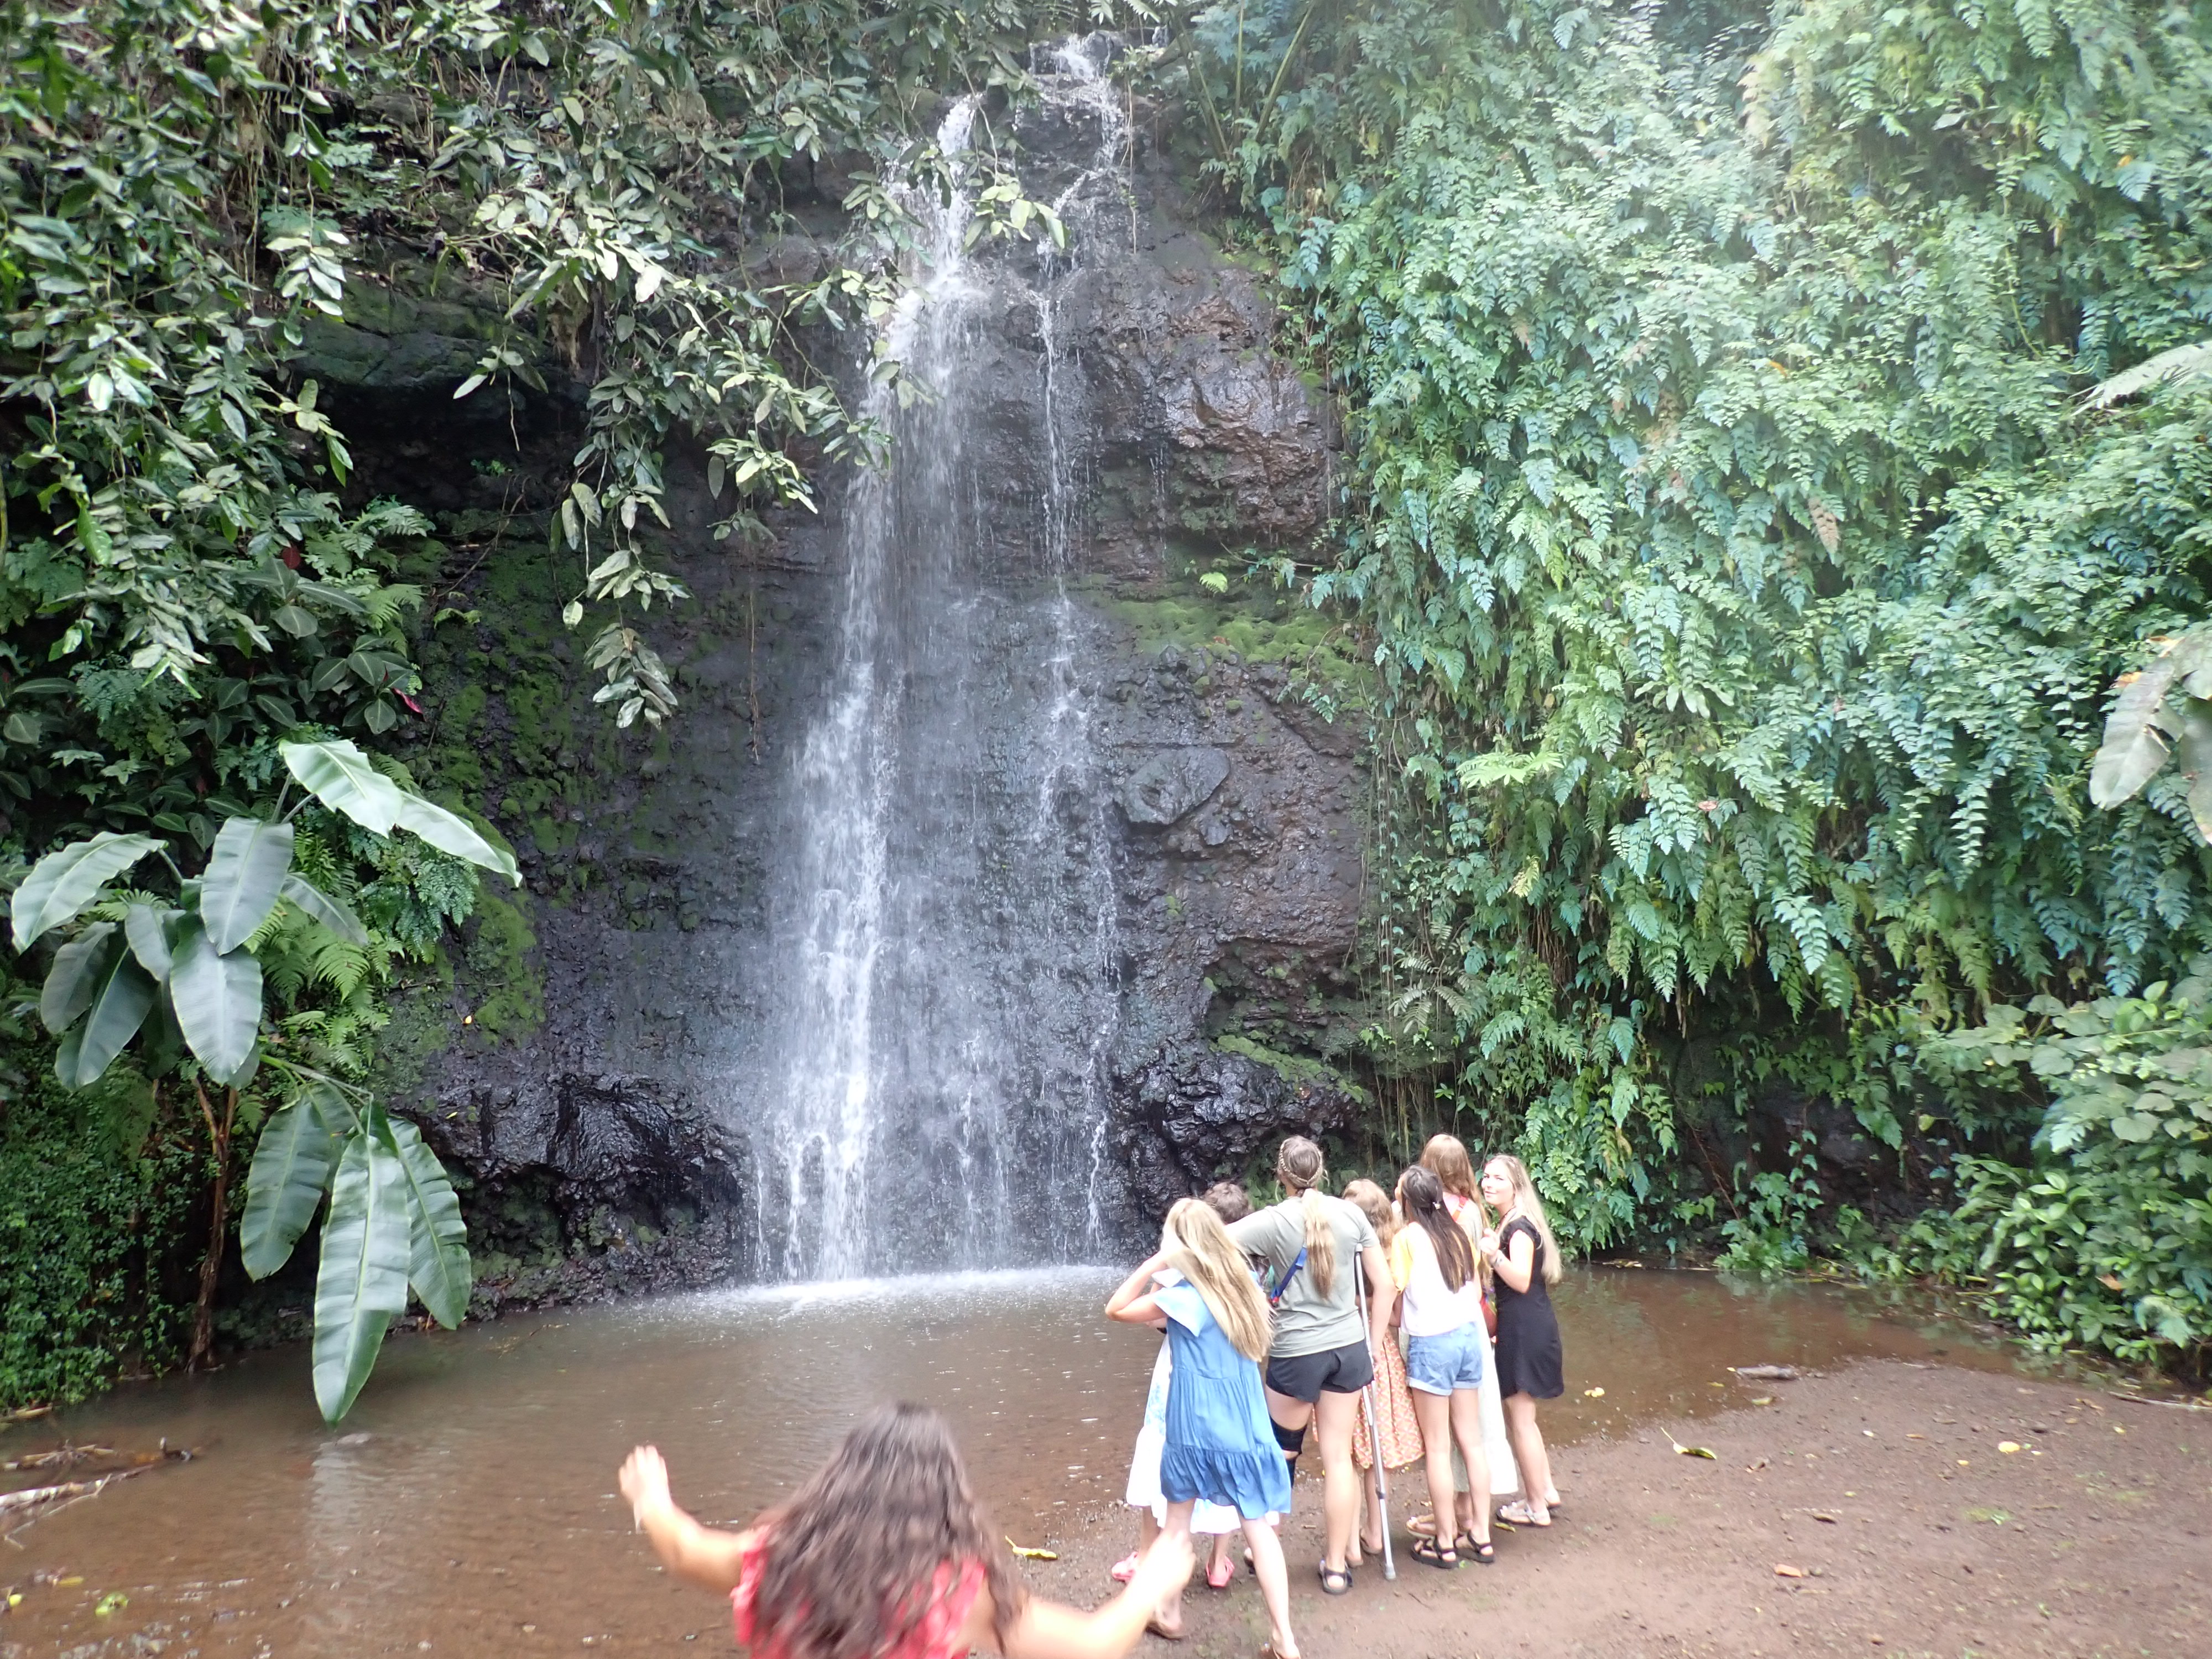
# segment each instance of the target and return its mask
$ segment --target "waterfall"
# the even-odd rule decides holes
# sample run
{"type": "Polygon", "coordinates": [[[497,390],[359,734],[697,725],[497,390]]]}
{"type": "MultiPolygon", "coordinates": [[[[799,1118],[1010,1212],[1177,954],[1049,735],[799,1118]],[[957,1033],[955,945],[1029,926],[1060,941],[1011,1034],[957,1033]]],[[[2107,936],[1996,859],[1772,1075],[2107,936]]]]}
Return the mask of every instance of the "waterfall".
{"type": "Polygon", "coordinates": [[[1097,38],[1054,47],[1038,73],[1044,98],[1034,121],[1083,130],[1085,159],[1054,202],[1071,232],[1065,254],[986,242],[969,251],[976,98],[955,101],[936,135],[953,185],[949,198],[913,191],[923,246],[904,295],[883,324],[882,346],[928,394],[903,409],[889,387],[871,385],[863,410],[893,435],[891,465],[854,475],[841,502],[843,601],[830,685],[792,766],[772,914],[781,968],[766,1097],[746,1125],[760,1181],[758,1261],[770,1278],[814,1279],[1095,1257],[1111,1235],[1114,1180],[1107,1161],[1108,1062],[1115,1030],[1117,943],[1111,791],[1092,746],[1085,617],[1070,592],[1084,498],[1086,411],[1064,303],[1126,199],[1127,123],[1097,38]]]}

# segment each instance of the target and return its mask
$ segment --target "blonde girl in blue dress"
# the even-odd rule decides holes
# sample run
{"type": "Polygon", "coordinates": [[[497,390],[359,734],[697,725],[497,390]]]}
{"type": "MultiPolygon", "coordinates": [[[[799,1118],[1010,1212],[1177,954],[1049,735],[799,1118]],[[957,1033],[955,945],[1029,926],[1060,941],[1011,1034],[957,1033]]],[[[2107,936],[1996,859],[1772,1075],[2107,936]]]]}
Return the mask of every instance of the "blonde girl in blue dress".
{"type": "MultiPolygon", "coordinates": [[[[1109,1319],[1165,1330],[1172,1354],[1159,1482],[1167,1506],[1164,1533],[1188,1543],[1194,1508],[1200,1499],[1237,1510],[1272,1627],[1261,1659],[1297,1659],[1298,1650],[1289,1621],[1287,1578],[1281,1547],[1271,1521],[1289,1508],[1291,1482],[1268,1417],[1258,1367],[1267,1350],[1271,1325],[1267,1301],[1217,1213],[1199,1200],[1183,1200],[1168,1213],[1161,1250],[1134,1270],[1106,1304],[1109,1319]],[[1179,1283],[1158,1283],[1169,1272],[1182,1276],[1179,1283]]],[[[1171,1641],[1183,1636],[1181,1588],[1158,1607],[1151,1629],[1171,1641]]]]}

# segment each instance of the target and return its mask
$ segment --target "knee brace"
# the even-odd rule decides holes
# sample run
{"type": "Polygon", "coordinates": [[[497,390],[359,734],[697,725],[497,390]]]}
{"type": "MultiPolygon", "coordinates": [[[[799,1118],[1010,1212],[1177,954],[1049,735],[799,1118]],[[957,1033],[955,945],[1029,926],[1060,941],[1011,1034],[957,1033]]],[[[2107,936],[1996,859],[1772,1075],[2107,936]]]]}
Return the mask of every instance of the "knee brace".
{"type": "Polygon", "coordinates": [[[1295,1429],[1288,1428],[1271,1419],[1271,1426],[1279,1446],[1284,1453],[1291,1478],[1295,1481],[1297,1460],[1302,1453],[1306,1431],[1303,1426],[1295,1429]]]}

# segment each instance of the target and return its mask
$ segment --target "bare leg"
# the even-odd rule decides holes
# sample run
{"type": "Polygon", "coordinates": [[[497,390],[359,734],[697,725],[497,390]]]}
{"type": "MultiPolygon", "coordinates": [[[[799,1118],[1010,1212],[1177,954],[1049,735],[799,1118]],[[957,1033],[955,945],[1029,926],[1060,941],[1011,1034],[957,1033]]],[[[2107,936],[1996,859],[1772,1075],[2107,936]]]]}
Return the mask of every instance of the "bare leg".
{"type": "Polygon", "coordinates": [[[1344,1566],[1359,1514],[1358,1476],[1352,1460],[1351,1450],[1354,1427],[1359,1410],[1358,1395],[1323,1391],[1314,1408],[1324,1475],[1324,1513],[1327,1529],[1323,1566],[1340,1570],[1344,1566]]]}
{"type": "Polygon", "coordinates": [[[1439,1552],[1452,1551],[1455,1540],[1447,1531],[1456,1511],[1451,1460],[1450,1398],[1413,1388],[1411,1395],[1424,1446],[1425,1470],[1432,1510],[1437,1522],[1435,1543],[1439,1552]]]}
{"type": "Polygon", "coordinates": [[[1251,1552],[1263,1601],[1270,1623],[1272,1644],[1281,1659],[1297,1659],[1298,1650],[1290,1626],[1287,1576],[1279,1538],[1265,1520],[1247,1520],[1243,1522],[1243,1532],[1251,1552]]]}
{"type": "Polygon", "coordinates": [[[1468,1471],[1473,1520],[1462,1528],[1479,1547],[1490,1542],[1489,1471],[1480,1420],[1480,1395],[1476,1389],[1455,1389],[1447,1401],[1450,1433],[1457,1443],[1468,1471]]]}
{"type": "Polygon", "coordinates": [[[1149,1506],[1139,1509],[1139,1536],[1137,1552],[1140,1558],[1148,1552],[1161,1533],[1162,1528],[1149,1506]]]}
{"type": "Polygon", "coordinates": [[[1532,1516],[1540,1523],[1548,1521],[1548,1498],[1553,1491],[1548,1463],[1548,1455],[1536,1422],[1534,1398],[1522,1392],[1506,1396],[1502,1402],[1506,1419],[1508,1435],[1522,1474],[1525,1502],[1532,1516]]]}
{"type": "MultiPolygon", "coordinates": [[[[1168,1504],[1163,1534],[1188,1540],[1195,1499],[1168,1504]]],[[[1182,1630],[1182,1591],[1179,1587],[1171,1600],[1163,1601],[1155,1611],[1154,1620],[1162,1632],[1172,1638],[1180,1635],[1182,1630]]]]}

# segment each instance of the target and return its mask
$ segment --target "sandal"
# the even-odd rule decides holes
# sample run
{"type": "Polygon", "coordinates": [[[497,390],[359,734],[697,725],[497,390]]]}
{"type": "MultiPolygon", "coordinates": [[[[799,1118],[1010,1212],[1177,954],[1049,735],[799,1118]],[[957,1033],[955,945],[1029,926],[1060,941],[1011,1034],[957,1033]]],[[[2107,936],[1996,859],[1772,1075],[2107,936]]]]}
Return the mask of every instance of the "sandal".
{"type": "Polygon", "coordinates": [[[1188,1632],[1182,1629],[1170,1631],[1162,1625],[1156,1617],[1146,1620],[1145,1632],[1170,1642],[1179,1642],[1186,1638],[1188,1632]]]}
{"type": "Polygon", "coordinates": [[[1347,1594],[1352,1587],[1352,1577],[1348,1568],[1330,1568],[1324,1563],[1319,1567],[1318,1573],[1321,1586],[1324,1593],[1332,1596],[1347,1594]]]}
{"type": "Polygon", "coordinates": [[[1436,1538],[1418,1538],[1409,1551],[1413,1559],[1429,1565],[1446,1570],[1455,1570],[1462,1565],[1456,1550],[1449,1545],[1439,1546],[1436,1538]]]}
{"type": "Polygon", "coordinates": [[[1541,1519],[1537,1518],[1525,1500],[1516,1500],[1500,1507],[1496,1512],[1494,1519],[1510,1527],[1548,1528],[1552,1523],[1548,1513],[1541,1519]]]}
{"type": "Polygon", "coordinates": [[[1116,1583],[1127,1583],[1133,1578],[1139,1562],[1139,1556],[1134,1552],[1115,1563],[1110,1570],[1110,1576],[1116,1583]]]}
{"type": "Polygon", "coordinates": [[[1437,1529],[1433,1513],[1425,1512],[1411,1516],[1407,1523],[1407,1530],[1412,1535],[1417,1537],[1433,1537],[1437,1529]]]}
{"type": "Polygon", "coordinates": [[[1456,1551],[1463,1559],[1471,1557],[1478,1565],[1494,1565],[1497,1559],[1494,1542],[1488,1540],[1477,1540],[1470,1534],[1462,1534],[1456,1551]]]}
{"type": "Polygon", "coordinates": [[[1233,1582],[1237,1569],[1232,1559],[1223,1558],[1217,1560],[1210,1560],[1205,1574],[1206,1581],[1209,1587],[1216,1590],[1225,1589],[1233,1582]]]}

